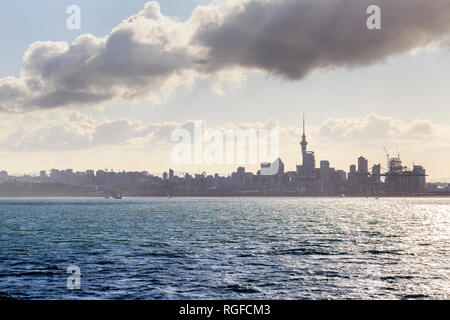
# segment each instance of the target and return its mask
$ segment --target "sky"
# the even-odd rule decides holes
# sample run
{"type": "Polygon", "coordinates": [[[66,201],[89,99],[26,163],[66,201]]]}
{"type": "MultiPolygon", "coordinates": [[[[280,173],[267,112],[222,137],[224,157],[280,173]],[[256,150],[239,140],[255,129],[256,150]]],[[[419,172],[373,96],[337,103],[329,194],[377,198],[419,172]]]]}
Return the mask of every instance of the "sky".
{"type": "MultiPolygon", "coordinates": [[[[0,169],[13,173],[34,172],[52,168],[138,170],[161,172],[171,167],[178,172],[231,172],[239,164],[198,166],[175,164],[169,157],[174,144],[169,141],[173,129],[187,127],[193,120],[202,120],[211,128],[279,128],[281,133],[280,154],[288,169],[293,170],[300,160],[301,113],[306,113],[308,147],[316,153],[317,161],[328,159],[333,167],[346,170],[361,155],[366,156],[371,164],[386,162],[383,146],[392,154],[399,152],[405,165],[421,164],[426,168],[430,179],[450,179],[450,91],[448,39],[450,27],[445,15],[449,1],[438,0],[423,8],[419,0],[390,2],[386,0],[372,1],[380,4],[382,11],[382,29],[375,31],[365,28],[367,1],[337,0],[334,7],[329,1],[293,0],[264,1],[258,0],[163,0],[158,2],[105,0],[91,1],[18,1],[4,3],[0,12],[0,39],[3,49],[0,53],[0,118],[4,124],[0,130],[0,169]],[[81,30],[68,30],[66,8],[73,3],[81,8],[81,30]]],[[[256,170],[258,166],[248,165],[249,170],[256,170]]]]}

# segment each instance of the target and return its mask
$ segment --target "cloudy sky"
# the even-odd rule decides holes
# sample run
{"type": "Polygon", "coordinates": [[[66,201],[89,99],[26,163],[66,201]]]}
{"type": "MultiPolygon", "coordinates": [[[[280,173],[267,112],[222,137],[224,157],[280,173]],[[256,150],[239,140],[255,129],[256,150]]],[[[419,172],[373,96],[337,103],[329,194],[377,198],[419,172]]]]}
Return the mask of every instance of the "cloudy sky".
{"type": "MultiPolygon", "coordinates": [[[[336,169],[346,169],[361,155],[368,157],[370,163],[385,163],[384,146],[393,154],[399,150],[405,165],[423,164],[432,179],[450,177],[450,84],[449,73],[450,0],[423,1],[419,0],[217,0],[163,0],[159,2],[106,0],[88,1],[18,1],[3,3],[0,15],[0,40],[3,45],[0,54],[0,142],[0,168],[12,173],[29,172],[52,168],[136,170],[160,172],[172,166],[176,171],[202,172],[204,167],[174,165],[170,159],[170,134],[177,128],[189,126],[193,120],[204,120],[208,127],[225,128],[278,128],[281,133],[281,156],[290,171],[300,160],[299,137],[302,111],[307,115],[309,147],[315,151],[319,161],[327,158],[336,169]],[[375,31],[366,29],[366,10],[369,4],[378,4],[382,11],[382,29],[375,31]],[[68,30],[66,9],[72,3],[81,7],[81,30],[68,30]]],[[[235,166],[206,166],[208,172],[230,172],[235,166]]]]}

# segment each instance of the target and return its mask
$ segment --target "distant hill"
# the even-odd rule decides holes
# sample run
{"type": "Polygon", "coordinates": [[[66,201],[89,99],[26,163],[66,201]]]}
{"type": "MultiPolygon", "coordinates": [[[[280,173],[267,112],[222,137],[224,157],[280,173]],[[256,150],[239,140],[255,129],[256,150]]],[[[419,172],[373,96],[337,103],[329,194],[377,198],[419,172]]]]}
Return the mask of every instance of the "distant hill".
{"type": "Polygon", "coordinates": [[[446,178],[436,179],[427,179],[427,182],[430,183],[450,183],[450,177],[446,178]]]}

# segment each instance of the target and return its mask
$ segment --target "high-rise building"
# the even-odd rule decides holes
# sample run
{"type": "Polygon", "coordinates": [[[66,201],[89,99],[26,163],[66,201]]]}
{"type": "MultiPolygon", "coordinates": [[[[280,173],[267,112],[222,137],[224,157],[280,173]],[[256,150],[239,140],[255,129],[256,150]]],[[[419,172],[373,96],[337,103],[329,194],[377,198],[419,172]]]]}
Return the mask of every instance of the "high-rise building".
{"type": "Polygon", "coordinates": [[[285,168],[284,164],[280,158],[277,158],[273,163],[267,162],[265,162],[261,163],[261,168],[259,171],[260,175],[266,175],[264,176],[275,175],[283,175],[285,170],[285,168]]]}
{"type": "Polygon", "coordinates": [[[358,158],[358,174],[367,174],[368,172],[368,160],[362,156],[358,158]]]}
{"type": "Polygon", "coordinates": [[[381,164],[376,164],[378,165],[373,165],[372,170],[372,175],[369,182],[370,182],[372,192],[376,193],[377,194],[380,192],[381,188],[381,164]]]}
{"type": "Polygon", "coordinates": [[[358,177],[357,172],[356,165],[352,164],[349,168],[348,179],[347,192],[351,193],[355,193],[359,192],[358,177]]]}
{"type": "Polygon", "coordinates": [[[346,181],[347,177],[347,175],[345,171],[343,170],[337,170],[336,173],[336,175],[338,179],[338,181],[342,183],[346,181]]]}
{"type": "Polygon", "coordinates": [[[348,179],[350,182],[354,182],[356,180],[357,176],[357,174],[356,165],[352,164],[354,165],[350,165],[349,170],[348,179]]]}
{"type": "Polygon", "coordinates": [[[324,160],[320,162],[320,190],[322,193],[326,193],[330,192],[330,165],[329,161],[324,160]]]}
{"type": "Polygon", "coordinates": [[[362,156],[361,155],[358,159],[358,169],[357,173],[358,177],[358,181],[360,188],[359,192],[367,192],[368,179],[369,175],[368,168],[368,160],[362,156]]]}
{"type": "Polygon", "coordinates": [[[425,169],[421,166],[417,165],[414,165],[413,170],[414,177],[411,188],[413,192],[425,192],[426,184],[426,173],[425,169]]]}
{"type": "Polygon", "coordinates": [[[243,176],[245,173],[245,167],[238,167],[236,172],[238,176],[243,176]]]}
{"type": "Polygon", "coordinates": [[[372,177],[374,182],[379,183],[380,183],[381,179],[381,164],[376,164],[378,165],[373,165],[372,170],[372,177]]]}
{"type": "Polygon", "coordinates": [[[1,171],[0,172],[0,182],[4,182],[8,180],[8,172],[4,170],[3,170],[1,171]]]}

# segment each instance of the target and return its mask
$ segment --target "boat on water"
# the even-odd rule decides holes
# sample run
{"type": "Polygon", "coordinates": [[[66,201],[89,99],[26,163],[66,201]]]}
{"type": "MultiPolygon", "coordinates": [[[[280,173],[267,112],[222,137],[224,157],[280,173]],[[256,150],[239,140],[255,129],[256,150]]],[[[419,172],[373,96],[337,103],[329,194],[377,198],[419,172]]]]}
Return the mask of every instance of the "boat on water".
{"type": "Polygon", "coordinates": [[[114,191],[112,197],[115,199],[122,199],[122,193],[120,192],[121,193],[116,193],[114,191]]]}
{"type": "Polygon", "coordinates": [[[111,199],[109,198],[118,199],[122,199],[122,192],[117,193],[115,192],[110,192],[112,193],[105,194],[104,197],[106,199],[111,199]]]}

